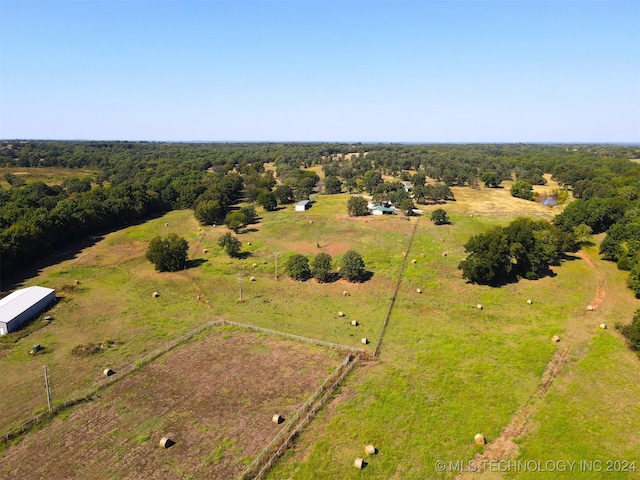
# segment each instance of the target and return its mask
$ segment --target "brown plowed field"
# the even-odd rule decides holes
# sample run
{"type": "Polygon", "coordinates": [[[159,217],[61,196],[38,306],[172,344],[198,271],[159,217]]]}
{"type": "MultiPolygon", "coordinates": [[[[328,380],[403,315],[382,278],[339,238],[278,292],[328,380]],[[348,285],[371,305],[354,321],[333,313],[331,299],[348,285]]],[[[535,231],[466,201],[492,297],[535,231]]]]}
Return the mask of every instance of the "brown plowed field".
{"type": "Polygon", "coordinates": [[[235,330],[220,329],[214,331],[180,346],[101,392],[99,398],[63,413],[39,430],[26,434],[20,443],[7,449],[0,460],[0,478],[61,479],[179,479],[230,479],[238,476],[255,455],[268,443],[281,427],[270,421],[276,412],[288,418],[299,408],[341,359],[337,353],[318,347],[235,330]],[[159,441],[166,435],[176,442],[171,448],[160,448],[159,441]]]}

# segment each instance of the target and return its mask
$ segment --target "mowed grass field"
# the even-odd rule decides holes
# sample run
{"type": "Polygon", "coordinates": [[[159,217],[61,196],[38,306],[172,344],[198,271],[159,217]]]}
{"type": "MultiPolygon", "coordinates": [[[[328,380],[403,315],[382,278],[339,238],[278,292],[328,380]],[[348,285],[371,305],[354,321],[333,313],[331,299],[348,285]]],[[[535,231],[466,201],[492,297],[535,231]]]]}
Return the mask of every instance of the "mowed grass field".
{"type": "MultiPolygon", "coordinates": [[[[436,228],[427,218],[435,207],[426,207],[423,218],[384,217],[350,218],[346,216],[347,195],[319,196],[310,211],[294,212],[292,206],[262,215],[262,220],[239,235],[246,256],[230,260],[216,245],[225,227],[199,227],[190,211],[179,211],[114,233],[65,262],[48,268],[27,283],[56,288],[62,299],[52,312],[56,321],[12,345],[0,360],[0,388],[9,410],[3,421],[7,426],[46,405],[41,365],[49,366],[55,400],[96,382],[104,367],[120,368],[203,322],[223,318],[373,351],[399,277],[404,252],[408,252],[399,290],[378,358],[361,364],[271,474],[270,478],[328,479],[345,478],[407,479],[454,478],[459,474],[448,462],[467,463],[490,446],[513,419],[526,411],[527,426],[512,455],[521,460],[631,460],[638,442],[640,363],[612,327],[616,321],[628,322],[640,304],[624,286],[625,274],[598,259],[595,247],[586,252],[592,263],[577,257],[556,268],[552,277],[494,288],[466,284],[457,269],[467,238],[497,224],[505,224],[519,214],[548,219],[560,211],[510,197],[507,183],[503,189],[453,189],[457,201],[444,206],[453,224],[436,228]],[[373,276],[363,284],[295,282],[286,277],[283,267],[290,253],[330,253],[336,261],[348,248],[360,252],[373,276]],[[144,257],[147,242],[155,235],[173,232],[189,240],[193,267],[175,274],[157,273],[144,257]],[[550,360],[559,348],[568,348],[567,360],[545,397],[532,401],[550,360]],[[113,339],[116,345],[94,356],[79,358],[70,354],[76,344],[113,339]],[[353,462],[370,442],[380,449],[362,472],[353,467],[353,462]],[[595,313],[585,310],[603,284],[607,293],[595,313]],[[26,354],[33,343],[45,345],[45,353],[34,358],[26,354]],[[474,434],[483,432],[489,445],[476,446],[474,434]],[[417,228],[410,250],[406,245],[417,222],[417,228]],[[435,467],[439,459],[448,463],[442,472],[435,467]],[[366,348],[359,342],[363,336],[373,341],[366,348]],[[549,340],[557,333],[562,339],[558,345],[549,340]],[[609,323],[609,331],[597,328],[602,321],[609,323]],[[353,318],[362,324],[356,328],[348,325],[353,318]],[[243,301],[238,301],[242,273],[243,301]]],[[[527,472],[488,472],[486,478],[528,476],[527,472]]],[[[580,478],[600,478],[601,472],[580,472],[580,478]]],[[[623,473],[619,478],[640,478],[640,474],[623,473]]],[[[567,472],[546,474],[566,479],[567,472]]]]}

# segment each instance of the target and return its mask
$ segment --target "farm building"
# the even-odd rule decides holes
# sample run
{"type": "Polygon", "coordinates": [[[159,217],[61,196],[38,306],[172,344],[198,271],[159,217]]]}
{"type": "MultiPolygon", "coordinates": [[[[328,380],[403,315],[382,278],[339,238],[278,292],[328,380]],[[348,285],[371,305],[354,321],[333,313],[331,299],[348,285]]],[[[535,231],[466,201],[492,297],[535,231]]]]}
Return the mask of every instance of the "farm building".
{"type": "Polygon", "coordinates": [[[394,208],[378,205],[371,208],[370,213],[373,215],[393,215],[395,212],[394,208]]]}
{"type": "Polygon", "coordinates": [[[301,200],[295,204],[295,211],[304,211],[310,208],[311,204],[310,200],[301,200]]]}
{"type": "Polygon", "coordinates": [[[0,300],[0,336],[17,330],[27,321],[39,313],[55,300],[55,290],[48,288],[37,286],[33,286],[17,290],[0,300]]]}

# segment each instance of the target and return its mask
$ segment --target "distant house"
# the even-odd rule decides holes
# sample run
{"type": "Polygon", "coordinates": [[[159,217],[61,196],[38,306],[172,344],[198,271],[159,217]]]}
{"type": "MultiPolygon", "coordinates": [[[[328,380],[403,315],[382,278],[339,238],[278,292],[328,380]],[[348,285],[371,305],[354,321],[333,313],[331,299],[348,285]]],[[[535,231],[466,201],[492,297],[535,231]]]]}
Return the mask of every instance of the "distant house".
{"type": "Polygon", "coordinates": [[[295,211],[306,211],[309,207],[310,209],[311,204],[310,200],[301,200],[295,204],[295,211]]]}
{"type": "Polygon", "coordinates": [[[33,286],[17,290],[0,300],[0,336],[17,330],[26,322],[35,316],[43,310],[55,300],[55,290],[48,288],[37,286],[33,286]]]}
{"type": "Polygon", "coordinates": [[[380,205],[375,205],[377,206],[373,206],[370,210],[371,215],[392,215],[395,213],[395,209],[391,207],[382,206],[380,205]]]}

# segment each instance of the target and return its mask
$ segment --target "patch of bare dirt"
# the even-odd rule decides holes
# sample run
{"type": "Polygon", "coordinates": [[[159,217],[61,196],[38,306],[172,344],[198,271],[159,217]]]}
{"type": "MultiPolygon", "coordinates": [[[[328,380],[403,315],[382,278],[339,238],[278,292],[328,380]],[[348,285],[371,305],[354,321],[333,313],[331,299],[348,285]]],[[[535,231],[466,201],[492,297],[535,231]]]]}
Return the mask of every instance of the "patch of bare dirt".
{"type": "Polygon", "coordinates": [[[39,431],[26,434],[21,443],[5,450],[0,467],[0,478],[141,478],[150,479],[173,478],[236,478],[246,465],[271,439],[281,427],[272,422],[272,416],[277,413],[287,418],[299,408],[339,359],[332,353],[317,347],[234,330],[224,330],[215,332],[181,346],[104,390],[97,399],[60,415],[39,431]],[[169,448],[160,448],[159,440],[167,435],[176,443],[169,448]]]}
{"type": "Polygon", "coordinates": [[[596,272],[598,279],[598,286],[597,291],[590,305],[595,309],[600,307],[606,295],[607,290],[606,285],[606,280],[602,272],[589,256],[582,252],[577,252],[576,255],[586,261],[589,266],[596,272]]]}

